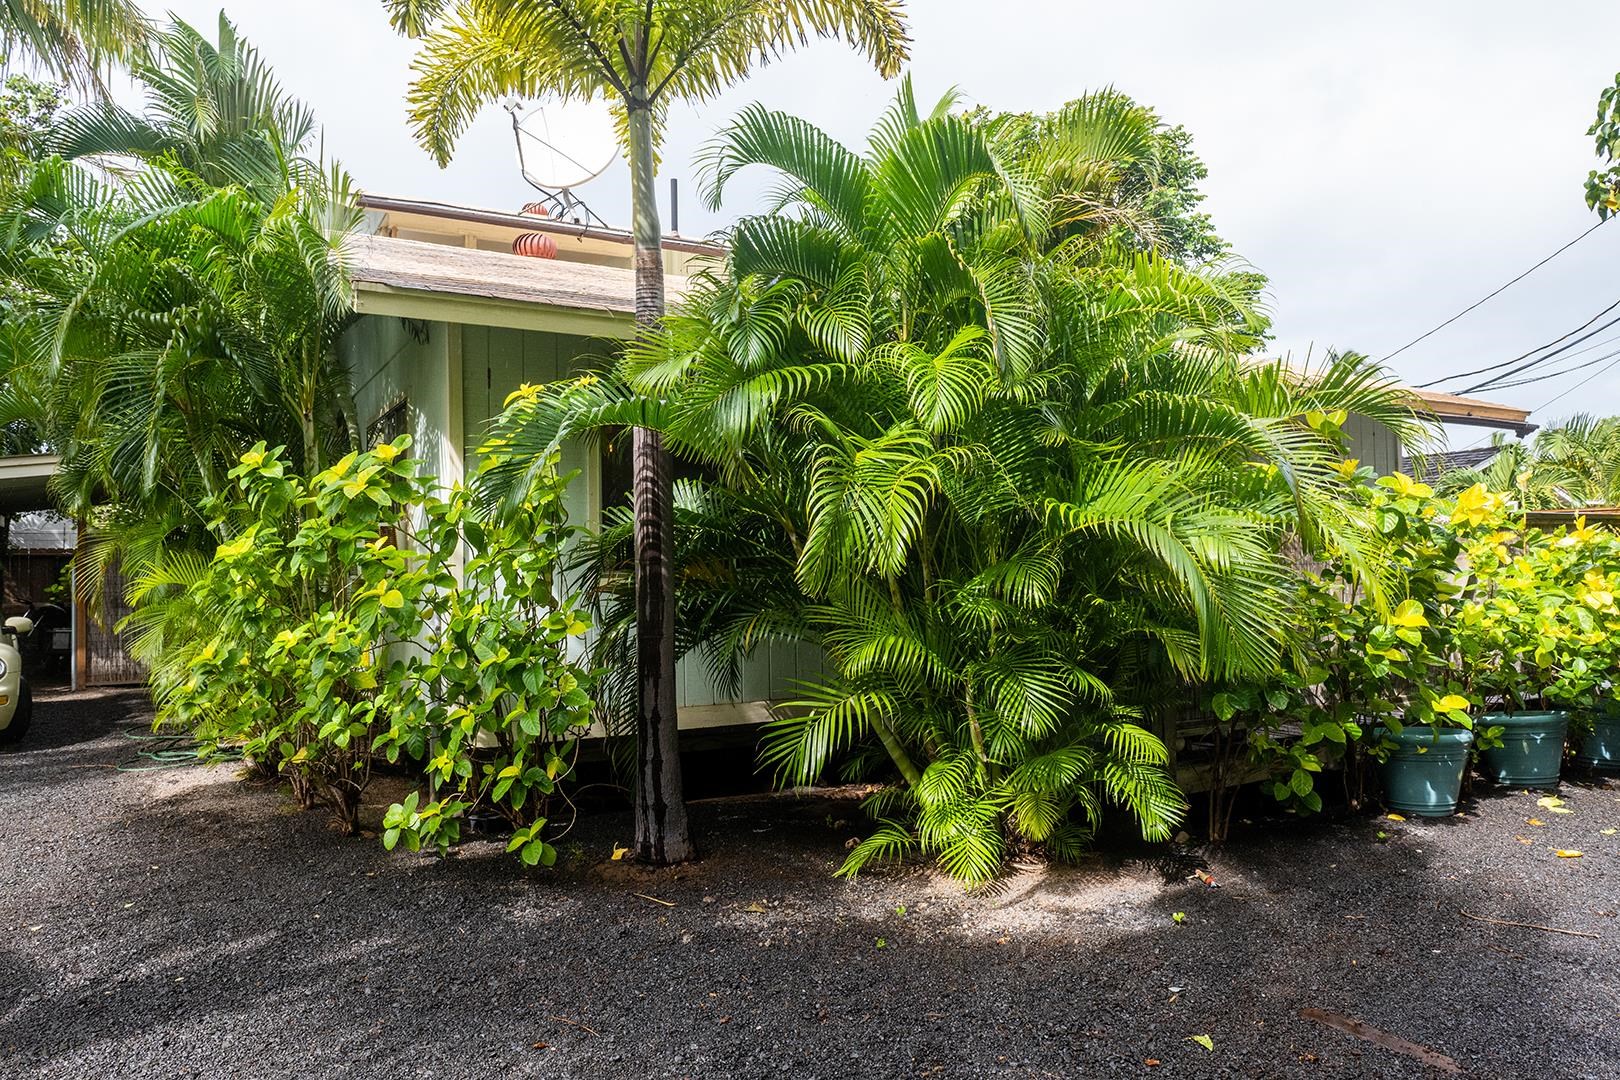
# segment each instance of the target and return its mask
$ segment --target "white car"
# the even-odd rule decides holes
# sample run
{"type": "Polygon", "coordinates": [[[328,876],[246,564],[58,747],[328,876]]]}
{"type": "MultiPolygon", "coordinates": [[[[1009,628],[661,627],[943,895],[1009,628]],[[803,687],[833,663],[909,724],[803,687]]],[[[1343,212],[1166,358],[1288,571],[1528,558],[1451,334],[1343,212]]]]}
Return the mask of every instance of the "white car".
{"type": "Polygon", "coordinates": [[[22,658],[18,648],[18,639],[33,631],[33,621],[23,616],[16,616],[6,620],[0,631],[0,744],[19,741],[27,731],[31,721],[32,708],[31,693],[23,672],[22,658]]]}

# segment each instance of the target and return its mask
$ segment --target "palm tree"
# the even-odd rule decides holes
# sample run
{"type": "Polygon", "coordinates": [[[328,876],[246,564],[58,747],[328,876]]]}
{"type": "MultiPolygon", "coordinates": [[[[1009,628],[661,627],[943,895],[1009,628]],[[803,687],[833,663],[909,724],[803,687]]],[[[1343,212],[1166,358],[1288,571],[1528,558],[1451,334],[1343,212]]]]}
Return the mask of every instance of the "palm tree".
{"type": "Polygon", "coordinates": [[[57,77],[98,92],[102,91],[101,73],[110,62],[130,62],[139,58],[146,47],[149,29],[145,16],[136,0],[5,0],[0,5],[0,43],[9,59],[15,50],[34,56],[57,77]]]}
{"type": "MultiPolygon", "coordinates": [[[[664,116],[671,102],[708,100],[761,64],[807,41],[811,35],[844,38],[869,57],[884,77],[896,74],[908,56],[902,0],[468,0],[451,9],[448,0],[386,0],[397,30],[424,38],[410,101],[417,138],[441,164],[448,162],[455,142],[480,108],[504,95],[553,96],[563,101],[607,98],[622,116],[621,140],[632,174],[632,209],[637,325],[647,333],[664,314],[662,235],[654,187],[655,155],[664,116]]],[[[672,469],[658,431],[637,426],[633,441],[634,477],[639,768],[636,789],[636,852],[645,861],[663,865],[693,857],[681,788],[676,714],[674,580],[668,564],[672,542],[672,469]]]]}
{"type": "MultiPolygon", "coordinates": [[[[1114,247],[1069,216],[1115,184],[1107,156],[1140,118],[1108,109],[1072,121],[1096,160],[1051,155],[1026,118],[960,116],[949,97],[926,110],[906,83],[860,154],[798,118],[753,106],[722,132],[707,158],[708,197],[716,204],[737,171],[763,166],[778,174],[781,212],[744,218],[733,230],[728,268],[630,348],[615,380],[583,381],[519,403],[495,428],[505,462],[490,473],[494,484],[517,482],[568,433],[633,420],[656,426],[678,451],[712,468],[715,480],[682,485],[681,619],[699,628],[687,641],[723,667],[773,637],[809,641],[825,652],[825,672],[770,728],[763,757],[788,782],[810,782],[836,766],[898,778],[871,806],[882,823],[844,866],[852,874],[872,859],[920,850],[970,882],[996,874],[1014,841],[1072,854],[1109,800],[1129,807],[1149,836],[1164,836],[1180,814],[1180,797],[1164,771],[1165,747],[1138,723],[1178,680],[1206,681],[1272,671],[1298,630],[1284,596],[1293,572],[1285,539],[1342,552],[1375,579],[1376,534],[1339,496],[1343,413],[1355,412],[1413,437],[1421,427],[1406,398],[1364,356],[1340,355],[1309,375],[1246,360],[1267,327],[1246,275],[1183,268],[1155,254],[1114,247]]],[[[623,530],[604,537],[609,585],[623,556],[623,530]]]]}
{"type": "Polygon", "coordinates": [[[1596,417],[1589,414],[1575,414],[1562,422],[1542,428],[1531,443],[1510,442],[1500,434],[1492,438],[1498,453],[1477,468],[1442,474],[1437,487],[1444,493],[1456,493],[1476,483],[1484,483],[1490,490],[1512,493],[1524,509],[1576,509],[1620,505],[1620,417],[1596,417]]]}
{"type": "Polygon", "coordinates": [[[150,51],[134,65],[131,72],[146,100],[140,113],[110,101],[95,101],[60,115],[43,149],[64,158],[109,161],[109,168],[119,168],[116,159],[129,157],[184,169],[209,187],[242,186],[267,203],[299,185],[319,187],[320,167],[308,156],[318,130],[311,109],[285,91],[268,65],[222,11],[213,42],[185,21],[176,20],[153,37],[150,51]]]}
{"type": "Polygon", "coordinates": [[[86,521],[94,552],[80,567],[88,593],[99,593],[102,570],[116,560],[131,573],[211,546],[207,504],[242,451],[259,441],[296,448],[296,465],[313,474],[329,456],[358,442],[349,380],[334,347],[352,315],[340,247],[359,217],[346,174],[303,155],[313,129],[306,108],[289,98],[228,21],[221,20],[217,44],[178,21],[158,35],[156,51],[134,68],[151,104],[140,117],[106,102],[75,110],[54,133],[56,148],[90,161],[35,161],[0,197],[0,273],[8,300],[0,342],[7,375],[0,422],[33,421],[63,457],[53,489],[62,508],[86,521]],[[101,159],[110,153],[122,159],[114,169],[101,159]]]}

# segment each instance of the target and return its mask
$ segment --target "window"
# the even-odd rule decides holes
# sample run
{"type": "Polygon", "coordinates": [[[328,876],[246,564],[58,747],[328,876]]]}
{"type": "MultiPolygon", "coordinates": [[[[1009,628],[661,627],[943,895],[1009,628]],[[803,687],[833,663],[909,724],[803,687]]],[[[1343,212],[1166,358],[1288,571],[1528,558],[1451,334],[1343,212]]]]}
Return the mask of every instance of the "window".
{"type": "Polygon", "coordinates": [[[367,430],[366,450],[386,442],[391,442],[408,432],[408,403],[405,398],[400,398],[373,421],[367,430]]]}

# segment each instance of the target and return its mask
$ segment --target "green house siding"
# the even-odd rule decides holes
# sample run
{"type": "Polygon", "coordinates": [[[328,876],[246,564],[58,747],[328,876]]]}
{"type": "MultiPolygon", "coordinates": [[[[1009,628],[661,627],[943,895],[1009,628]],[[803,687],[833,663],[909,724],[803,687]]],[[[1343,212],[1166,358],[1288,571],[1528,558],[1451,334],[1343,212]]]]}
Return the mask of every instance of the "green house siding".
{"type": "Polygon", "coordinates": [[[461,452],[460,415],[451,405],[456,393],[450,373],[459,345],[447,324],[410,321],[392,317],[370,316],[361,318],[340,341],[340,354],[353,376],[357,418],[363,434],[401,402],[405,407],[406,429],[413,435],[413,453],[424,459],[430,472],[447,479],[461,476],[461,452]]]}
{"type": "Polygon", "coordinates": [[[1350,415],[1343,427],[1348,439],[1348,457],[1358,459],[1363,466],[1371,467],[1378,475],[1388,475],[1399,471],[1401,452],[1400,440],[1391,429],[1382,424],[1358,415],[1350,415]]]}
{"type": "MultiPolygon", "coordinates": [[[[478,451],[490,419],[499,413],[508,395],[524,384],[543,384],[574,377],[582,371],[598,367],[620,347],[620,342],[554,333],[464,325],[460,330],[461,401],[464,460],[469,474],[477,469],[478,451]]],[[[683,711],[683,723],[698,717],[715,724],[764,717],[757,709],[745,718],[720,706],[793,697],[795,681],[813,676],[818,667],[815,649],[784,644],[761,649],[743,668],[736,698],[729,697],[711,678],[700,658],[688,658],[679,666],[677,704],[683,711]]],[[[565,499],[571,520],[594,527],[600,524],[602,472],[598,453],[577,440],[563,446],[562,469],[579,472],[565,499]]]]}

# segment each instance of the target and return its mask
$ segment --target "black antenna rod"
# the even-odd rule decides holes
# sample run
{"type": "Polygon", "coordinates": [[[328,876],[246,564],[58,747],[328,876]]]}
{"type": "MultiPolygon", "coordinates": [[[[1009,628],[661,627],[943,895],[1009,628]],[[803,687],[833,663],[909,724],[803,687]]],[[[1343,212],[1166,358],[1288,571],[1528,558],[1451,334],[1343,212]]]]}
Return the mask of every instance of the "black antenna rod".
{"type": "Polygon", "coordinates": [[[678,179],[670,178],[670,233],[679,234],[679,200],[678,179]]]}

